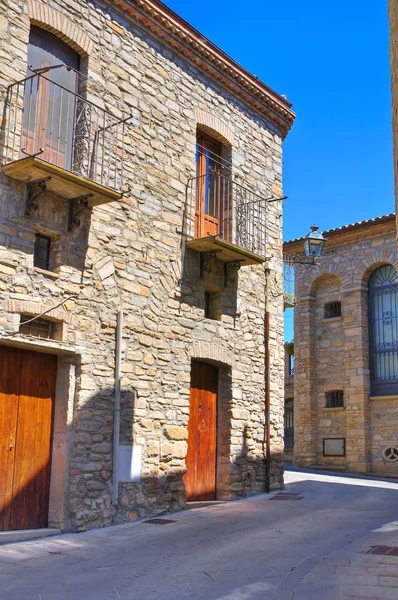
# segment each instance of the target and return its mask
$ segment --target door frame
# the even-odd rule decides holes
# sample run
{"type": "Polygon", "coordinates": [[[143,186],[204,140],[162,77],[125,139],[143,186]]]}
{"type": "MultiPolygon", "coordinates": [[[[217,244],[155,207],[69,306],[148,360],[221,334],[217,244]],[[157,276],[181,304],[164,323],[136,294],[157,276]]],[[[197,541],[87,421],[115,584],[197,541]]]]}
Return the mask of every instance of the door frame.
{"type": "Polygon", "coordinates": [[[48,528],[54,528],[64,530],[70,530],[69,515],[69,475],[70,459],[73,447],[73,420],[76,390],[75,380],[76,376],[76,370],[80,361],[80,355],[62,348],[50,346],[37,342],[11,341],[3,338],[0,343],[4,347],[12,347],[42,353],[48,353],[57,355],[56,384],[53,411],[51,454],[50,487],[48,517],[48,528]]]}

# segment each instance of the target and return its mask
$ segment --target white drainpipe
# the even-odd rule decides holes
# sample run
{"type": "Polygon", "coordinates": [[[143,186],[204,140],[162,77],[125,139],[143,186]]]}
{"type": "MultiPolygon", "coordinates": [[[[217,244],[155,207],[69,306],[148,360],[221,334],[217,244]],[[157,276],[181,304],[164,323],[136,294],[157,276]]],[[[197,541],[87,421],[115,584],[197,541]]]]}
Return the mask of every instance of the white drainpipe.
{"type": "Polygon", "coordinates": [[[118,495],[119,497],[118,486],[119,482],[118,475],[119,442],[120,432],[120,408],[121,386],[121,361],[122,343],[123,321],[123,312],[119,311],[117,315],[116,343],[115,356],[115,392],[114,407],[113,430],[113,478],[112,501],[112,505],[118,505],[118,495]]]}

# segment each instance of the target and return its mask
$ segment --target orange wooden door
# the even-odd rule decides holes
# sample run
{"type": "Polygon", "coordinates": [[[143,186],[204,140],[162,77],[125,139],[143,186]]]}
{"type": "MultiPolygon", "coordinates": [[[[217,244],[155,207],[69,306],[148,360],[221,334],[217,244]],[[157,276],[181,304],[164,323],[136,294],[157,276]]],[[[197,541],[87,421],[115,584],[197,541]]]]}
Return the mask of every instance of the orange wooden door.
{"type": "Polygon", "coordinates": [[[221,168],[221,147],[218,143],[203,135],[198,135],[197,144],[197,180],[195,222],[195,237],[200,238],[219,234],[222,220],[222,196],[221,189],[222,185],[221,168]]]}
{"type": "Polygon", "coordinates": [[[188,431],[188,449],[186,459],[186,466],[187,470],[184,479],[188,501],[199,500],[212,500],[216,498],[216,455],[217,433],[217,403],[218,369],[210,364],[193,361],[191,371],[190,408],[188,431]]]}
{"type": "Polygon", "coordinates": [[[51,355],[0,347],[0,453],[1,461],[0,472],[2,476],[3,465],[7,465],[6,476],[0,478],[0,530],[42,528],[48,526],[48,511],[50,482],[53,409],[55,390],[57,357],[51,355]]]}

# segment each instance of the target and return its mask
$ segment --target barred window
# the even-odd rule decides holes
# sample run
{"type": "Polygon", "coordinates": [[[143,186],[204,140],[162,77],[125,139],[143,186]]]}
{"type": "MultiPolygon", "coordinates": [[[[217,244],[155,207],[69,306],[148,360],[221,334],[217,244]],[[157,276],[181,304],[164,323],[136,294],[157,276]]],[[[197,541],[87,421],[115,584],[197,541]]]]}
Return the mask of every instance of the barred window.
{"type": "Polygon", "coordinates": [[[48,320],[39,318],[32,320],[33,317],[30,315],[21,315],[19,332],[24,335],[43,338],[48,339],[55,339],[56,327],[56,323],[48,320]]]}
{"type": "Polygon", "coordinates": [[[341,302],[339,301],[332,301],[334,302],[329,302],[325,304],[325,319],[332,318],[341,317],[341,302]]]}
{"type": "Polygon", "coordinates": [[[326,392],[325,396],[326,400],[326,408],[335,408],[344,407],[344,394],[343,390],[334,390],[326,392]]]}
{"type": "Polygon", "coordinates": [[[369,282],[369,308],[370,370],[372,390],[372,395],[396,395],[398,391],[398,274],[392,265],[384,265],[374,271],[369,282]]]}

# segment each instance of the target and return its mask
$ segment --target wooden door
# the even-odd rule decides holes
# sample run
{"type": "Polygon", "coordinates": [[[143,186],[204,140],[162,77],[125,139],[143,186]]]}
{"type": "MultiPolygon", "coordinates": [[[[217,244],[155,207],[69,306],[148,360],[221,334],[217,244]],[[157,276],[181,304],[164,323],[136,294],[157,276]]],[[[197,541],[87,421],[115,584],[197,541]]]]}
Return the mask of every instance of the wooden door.
{"type": "Polygon", "coordinates": [[[21,158],[29,154],[34,154],[44,150],[39,155],[41,159],[64,168],[71,170],[74,139],[76,102],[76,94],[78,87],[77,73],[79,66],[79,55],[63,41],[48,32],[33,26],[30,32],[27,60],[27,78],[24,88],[24,108],[23,112],[21,148],[26,149],[21,158]],[[41,76],[34,76],[34,71],[60,65],[66,66],[47,71],[41,76]]]}
{"type": "Polygon", "coordinates": [[[184,479],[188,501],[199,500],[216,500],[216,455],[217,433],[217,404],[218,368],[204,362],[192,361],[191,373],[190,408],[188,431],[188,449],[186,459],[186,466],[187,470],[184,479]]]}
{"type": "Polygon", "coordinates": [[[197,142],[197,194],[195,218],[195,238],[201,238],[210,235],[219,235],[222,221],[222,197],[221,190],[222,186],[221,163],[221,145],[204,135],[198,135],[197,142]]]}
{"type": "Polygon", "coordinates": [[[56,356],[0,346],[0,530],[8,530],[42,528],[48,526],[48,510],[51,464],[52,427],[56,377],[56,356]]]}

